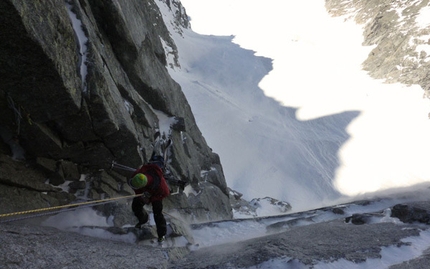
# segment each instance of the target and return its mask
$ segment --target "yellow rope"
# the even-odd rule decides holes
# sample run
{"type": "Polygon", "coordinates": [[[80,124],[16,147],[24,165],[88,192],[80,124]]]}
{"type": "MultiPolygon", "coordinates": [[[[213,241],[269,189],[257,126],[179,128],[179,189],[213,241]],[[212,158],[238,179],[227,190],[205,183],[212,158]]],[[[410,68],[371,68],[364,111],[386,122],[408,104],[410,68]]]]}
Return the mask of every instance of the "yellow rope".
{"type": "Polygon", "coordinates": [[[0,218],[14,216],[27,214],[40,212],[53,210],[66,208],[71,207],[77,207],[83,205],[96,204],[108,201],[112,201],[130,198],[139,197],[137,196],[142,196],[142,194],[134,194],[136,195],[122,196],[124,197],[109,198],[100,200],[85,202],[78,203],[59,206],[50,207],[24,211],[18,212],[8,213],[4,214],[0,214],[0,218]]]}

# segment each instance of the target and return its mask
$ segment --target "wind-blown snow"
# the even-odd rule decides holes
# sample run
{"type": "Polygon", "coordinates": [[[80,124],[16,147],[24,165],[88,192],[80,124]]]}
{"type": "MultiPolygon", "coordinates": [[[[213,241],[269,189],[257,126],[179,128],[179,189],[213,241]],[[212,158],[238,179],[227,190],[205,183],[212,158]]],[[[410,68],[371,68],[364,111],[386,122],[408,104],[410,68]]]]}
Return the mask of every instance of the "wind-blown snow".
{"type": "MultiPolygon", "coordinates": [[[[329,263],[321,262],[311,267],[317,269],[342,269],[346,268],[351,269],[363,269],[386,268],[393,265],[402,263],[403,261],[407,261],[420,256],[429,247],[430,231],[427,230],[420,233],[420,237],[410,237],[403,240],[402,241],[411,245],[382,247],[381,255],[381,259],[369,259],[364,262],[356,263],[342,259],[329,263]]],[[[267,269],[271,268],[298,269],[305,269],[310,267],[298,261],[289,262],[290,258],[286,257],[281,259],[272,259],[256,266],[249,267],[248,269],[267,269]]]]}
{"type": "MultiPolygon", "coordinates": [[[[332,203],[343,195],[352,196],[396,187],[409,186],[430,179],[425,156],[430,150],[430,123],[428,119],[429,101],[422,98],[423,90],[417,85],[409,87],[399,84],[387,84],[369,77],[360,67],[372,48],[362,46],[362,27],[344,18],[331,18],[326,12],[323,1],[266,1],[264,5],[255,0],[221,1],[199,0],[182,0],[195,32],[184,30],[183,35],[173,34],[179,53],[180,68],[169,69],[172,77],[180,84],[190,103],[198,124],[209,145],[220,155],[228,186],[244,194],[245,199],[268,196],[290,202],[294,211],[332,203]],[[217,36],[200,35],[196,33],[219,35],[217,36]]],[[[160,0],[159,5],[166,22],[171,19],[168,8],[160,0]]],[[[425,25],[424,20],[427,8],[417,18],[417,24],[425,25]]]]}
{"type": "MultiPolygon", "coordinates": [[[[428,185],[415,189],[411,188],[409,193],[404,193],[398,198],[394,195],[360,204],[351,203],[337,206],[345,213],[341,215],[336,214],[331,210],[321,209],[298,213],[275,216],[269,218],[236,220],[217,222],[188,229],[197,245],[190,246],[191,250],[240,241],[267,235],[269,225],[290,221],[292,228],[300,226],[312,225],[343,218],[356,214],[383,212],[385,214],[375,214],[366,225],[388,222],[398,225],[405,225],[399,219],[390,217],[391,213],[389,208],[396,204],[422,200],[429,196],[429,190],[428,185]]],[[[56,227],[63,230],[72,231],[94,237],[131,243],[136,243],[136,238],[133,233],[121,234],[114,234],[102,228],[114,226],[112,217],[107,218],[88,208],[78,208],[74,210],[58,214],[44,221],[43,225],[56,227]]],[[[369,259],[363,262],[355,263],[342,259],[331,262],[320,262],[313,267],[322,269],[331,268],[353,268],[357,269],[380,268],[387,268],[392,265],[401,263],[423,255],[424,251],[430,247],[430,232],[424,226],[419,236],[409,237],[401,241],[410,243],[408,245],[383,247],[380,253],[381,259],[369,259]]],[[[310,268],[297,260],[293,262],[288,256],[283,258],[270,260],[251,268],[310,268]]],[[[168,237],[169,243],[176,247],[185,246],[188,242],[182,237],[168,237]]],[[[262,217],[273,211],[272,205],[262,203],[260,210],[262,217]]],[[[150,224],[155,226],[152,215],[150,216],[150,224]]],[[[141,240],[138,244],[151,244],[141,240]]],[[[307,238],[303,240],[313,240],[307,238]]]]}
{"type": "Polygon", "coordinates": [[[81,234],[99,238],[125,242],[134,243],[136,239],[135,235],[131,233],[123,235],[114,234],[105,230],[99,227],[113,227],[113,221],[112,217],[107,218],[99,214],[91,208],[86,208],[81,208],[61,213],[50,217],[41,224],[45,226],[55,227],[62,230],[76,232],[81,234]]]}

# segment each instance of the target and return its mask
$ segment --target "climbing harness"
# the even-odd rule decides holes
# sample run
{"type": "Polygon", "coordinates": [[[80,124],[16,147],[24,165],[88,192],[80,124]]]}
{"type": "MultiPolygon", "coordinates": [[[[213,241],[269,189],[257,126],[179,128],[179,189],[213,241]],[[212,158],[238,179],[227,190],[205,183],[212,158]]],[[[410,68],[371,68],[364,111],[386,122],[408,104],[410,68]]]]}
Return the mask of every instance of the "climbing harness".
{"type": "Polygon", "coordinates": [[[143,194],[136,194],[132,195],[98,200],[97,200],[78,203],[59,206],[56,206],[25,211],[0,214],[0,223],[12,222],[15,221],[47,215],[54,214],[74,210],[78,208],[83,208],[92,206],[97,205],[105,204],[124,199],[132,198],[141,196],[143,194]],[[12,217],[22,215],[26,215],[31,213],[32,215],[24,217],[14,218],[10,219],[2,220],[2,218],[12,217]],[[55,211],[53,212],[45,212],[46,211],[55,211]],[[40,214],[32,214],[34,213],[38,213],[40,214]],[[39,213],[40,212],[44,212],[46,213],[39,213]]]}

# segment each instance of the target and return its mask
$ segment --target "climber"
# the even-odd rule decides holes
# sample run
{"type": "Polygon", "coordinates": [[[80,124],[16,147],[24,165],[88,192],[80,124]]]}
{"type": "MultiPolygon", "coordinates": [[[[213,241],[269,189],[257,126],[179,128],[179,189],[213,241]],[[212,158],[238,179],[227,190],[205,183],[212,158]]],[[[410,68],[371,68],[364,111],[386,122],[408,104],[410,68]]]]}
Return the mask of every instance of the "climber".
{"type": "Polygon", "coordinates": [[[166,221],[162,212],[163,208],[162,200],[170,194],[170,191],[163,173],[164,163],[163,153],[162,149],[164,140],[157,138],[154,146],[154,150],[148,164],[144,165],[133,173],[132,178],[127,182],[136,194],[142,194],[142,196],[134,197],[132,204],[132,210],[139,222],[135,227],[139,228],[148,221],[149,216],[144,207],[145,204],[152,204],[154,219],[157,228],[158,242],[164,242],[167,230],[166,221]]]}

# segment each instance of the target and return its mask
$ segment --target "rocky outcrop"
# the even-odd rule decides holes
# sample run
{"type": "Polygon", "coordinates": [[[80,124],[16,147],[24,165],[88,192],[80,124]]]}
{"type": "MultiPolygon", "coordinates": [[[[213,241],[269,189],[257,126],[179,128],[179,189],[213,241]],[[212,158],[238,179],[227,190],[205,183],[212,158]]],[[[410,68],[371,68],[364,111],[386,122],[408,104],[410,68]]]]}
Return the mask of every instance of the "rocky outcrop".
{"type": "Polygon", "coordinates": [[[419,223],[430,224],[430,212],[428,209],[428,203],[412,203],[410,204],[399,204],[395,205],[392,209],[391,216],[397,218],[401,221],[407,223],[412,223],[417,222],[419,223]]]}
{"type": "MultiPolygon", "coordinates": [[[[84,199],[97,199],[118,196],[133,193],[125,184],[129,172],[109,170],[112,161],[136,168],[148,160],[152,151],[151,144],[155,130],[160,130],[164,136],[170,136],[173,141],[171,161],[169,166],[173,176],[190,183],[196,191],[188,196],[183,192],[166,200],[166,209],[176,209],[198,219],[223,219],[232,217],[225,180],[219,158],[208,146],[197,126],[189,105],[180,87],[169,75],[166,68],[167,61],[162,41],[169,45],[175,55],[175,46],[163,21],[156,3],[152,0],[140,1],[136,0],[124,1],[64,0],[40,1],[5,0],[0,3],[0,82],[2,86],[0,90],[0,189],[5,192],[2,200],[1,213],[67,203],[84,194],[73,195],[86,188],[84,199]],[[209,176],[210,180],[204,180],[202,171],[212,171],[209,176]],[[23,201],[20,205],[3,204],[7,201],[23,201]],[[32,193],[23,197],[20,192],[32,193]]],[[[180,3],[168,1],[162,4],[168,5],[177,16],[178,25],[188,27],[187,17],[180,3]]]]}
{"type": "Polygon", "coordinates": [[[380,258],[381,247],[397,244],[401,247],[401,239],[410,236],[417,236],[420,230],[412,226],[405,229],[390,223],[379,223],[365,226],[361,225],[350,225],[338,220],[292,228],[282,233],[275,234],[240,242],[205,248],[191,253],[183,259],[174,261],[170,268],[247,268],[259,266],[269,268],[312,268],[320,262],[330,262],[342,259],[356,263],[364,262],[368,259],[375,259],[380,258]]]}
{"type": "Polygon", "coordinates": [[[230,193],[230,203],[233,209],[236,213],[238,215],[249,218],[250,217],[257,217],[259,214],[259,208],[270,208],[273,210],[272,214],[275,215],[284,214],[292,209],[291,205],[289,203],[272,198],[268,197],[262,198],[255,198],[250,201],[247,201],[242,198],[242,194],[236,191],[229,189],[230,193]]]}
{"type": "Polygon", "coordinates": [[[429,4],[429,0],[412,2],[410,1],[374,1],[362,0],[354,1],[326,0],[326,7],[329,13],[334,16],[345,16],[354,20],[359,24],[363,25],[364,29],[363,37],[364,37],[363,45],[374,47],[363,64],[363,69],[367,71],[373,77],[377,79],[382,79],[389,83],[394,83],[399,82],[407,85],[418,84],[424,89],[424,96],[429,97],[430,79],[428,75],[430,64],[428,52],[430,47],[430,38],[429,40],[430,29],[427,20],[427,26],[420,21],[427,16],[426,10],[429,4]]]}

